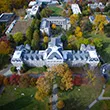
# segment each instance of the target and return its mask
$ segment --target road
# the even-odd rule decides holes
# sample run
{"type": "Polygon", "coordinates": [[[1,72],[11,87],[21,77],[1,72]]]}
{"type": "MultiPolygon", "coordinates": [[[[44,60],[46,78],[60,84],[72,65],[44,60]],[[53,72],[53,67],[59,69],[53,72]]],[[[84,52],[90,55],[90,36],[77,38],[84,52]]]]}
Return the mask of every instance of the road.
{"type": "Polygon", "coordinates": [[[2,70],[0,70],[0,74],[6,75],[11,74],[10,68],[12,65],[13,64],[9,64],[8,67],[2,70]]]}
{"type": "Polygon", "coordinates": [[[106,63],[102,65],[100,69],[100,72],[104,75],[105,74],[109,76],[110,76],[109,74],[110,70],[110,64],[109,64],[106,63]]]}

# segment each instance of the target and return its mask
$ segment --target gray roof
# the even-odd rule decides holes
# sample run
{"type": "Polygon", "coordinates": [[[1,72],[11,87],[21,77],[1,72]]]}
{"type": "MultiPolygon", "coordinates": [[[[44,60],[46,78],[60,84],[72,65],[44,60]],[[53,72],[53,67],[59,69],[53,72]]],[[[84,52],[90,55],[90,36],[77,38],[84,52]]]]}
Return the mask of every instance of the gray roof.
{"type": "Polygon", "coordinates": [[[49,45],[51,47],[57,46],[61,46],[62,43],[60,38],[51,38],[51,42],[50,40],[49,45]]]}
{"type": "Polygon", "coordinates": [[[62,59],[60,55],[56,52],[54,52],[47,58],[49,59],[53,59],[54,58],[58,59],[62,59]]]}
{"type": "Polygon", "coordinates": [[[0,15],[0,22],[9,22],[13,16],[15,14],[13,13],[4,13],[0,15]]]}
{"type": "Polygon", "coordinates": [[[43,19],[41,23],[40,28],[45,28],[50,26],[50,23],[45,19],[43,19]]]}

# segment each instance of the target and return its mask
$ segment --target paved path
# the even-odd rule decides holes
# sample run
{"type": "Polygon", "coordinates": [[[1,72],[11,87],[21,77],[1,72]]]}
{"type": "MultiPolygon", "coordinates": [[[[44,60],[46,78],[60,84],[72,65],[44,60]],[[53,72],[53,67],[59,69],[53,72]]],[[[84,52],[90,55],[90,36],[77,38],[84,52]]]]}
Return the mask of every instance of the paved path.
{"type": "MultiPolygon", "coordinates": [[[[12,73],[10,70],[10,68],[12,65],[13,64],[9,64],[8,67],[0,71],[0,74],[2,74],[6,76],[10,76],[12,73]]],[[[0,93],[1,95],[5,87],[4,85],[1,85],[0,89],[0,93]]]]}
{"type": "Polygon", "coordinates": [[[106,85],[104,83],[102,91],[98,98],[93,101],[87,108],[86,110],[90,110],[91,107],[95,105],[95,104],[101,100],[110,100],[110,97],[103,97],[105,90],[106,85]]]}
{"type": "Polygon", "coordinates": [[[52,110],[57,110],[57,104],[58,98],[57,94],[58,90],[57,88],[57,84],[55,84],[53,85],[52,98],[52,110]]]}
{"type": "MultiPolygon", "coordinates": [[[[57,110],[57,106],[58,96],[57,97],[58,89],[58,85],[56,84],[56,80],[54,80],[53,81],[54,84],[53,84],[52,97],[52,110],[57,110]],[[54,81],[55,81],[55,82],[54,83],[54,81]]],[[[56,72],[54,75],[54,79],[55,79],[56,75],[56,72]]]]}
{"type": "Polygon", "coordinates": [[[9,74],[7,73],[11,74],[12,72],[10,70],[10,66],[11,68],[12,64],[9,64],[8,67],[0,71],[0,74],[7,75],[9,74]]]}

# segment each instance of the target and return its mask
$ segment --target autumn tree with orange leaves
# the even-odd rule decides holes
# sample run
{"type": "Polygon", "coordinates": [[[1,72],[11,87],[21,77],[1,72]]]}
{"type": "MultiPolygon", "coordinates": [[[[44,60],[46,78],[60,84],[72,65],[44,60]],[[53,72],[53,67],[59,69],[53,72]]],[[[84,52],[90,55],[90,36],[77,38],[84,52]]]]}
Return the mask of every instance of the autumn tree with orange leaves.
{"type": "Polygon", "coordinates": [[[0,37],[0,68],[2,68],[9,60],[9,53],[10,53],[12,49],[11,50],[10,44],[6,37],[2,37],[1,39],[0,37]]]}

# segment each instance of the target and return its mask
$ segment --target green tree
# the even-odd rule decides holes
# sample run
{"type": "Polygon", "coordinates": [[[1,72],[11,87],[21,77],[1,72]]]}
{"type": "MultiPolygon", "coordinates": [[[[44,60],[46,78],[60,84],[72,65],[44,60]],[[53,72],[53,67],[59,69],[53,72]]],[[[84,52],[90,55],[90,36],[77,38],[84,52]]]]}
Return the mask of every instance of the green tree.
{"type": "Polygon", "coordinates": [[[110,37],[110,23],[109,23],[104,27],[104,31],[107,35],[107,37],[110,37]]]}
{"type": "Polygon", "coordinates": [[[45,42],[43,43],[48,43],[49,39],[48,36],[45,36],[43,40],[45,42]]]}
{"type": "Polygon", "coordinates": [[[72,11],[70,7],[68,10],[68,17],[70,17],[72,15],[72,11]]]}
{"type": "Polygon", "coordinates": [[[40,14],[42,18],[45,17],[49,17],[52,13],[52,11],[48,8],[44,8],[41,12],[40,14]]]}
{"type": "Polygon", "coordinates": [[[20,32],[18,32],[14,34],[13,38],[16,43],[17,44],[21,43],[23,40],[23,34],[20,32]]]}
{"type": "Polygon", "coordinates": [[[34,50],[38,49],[38,42],[35,41],[37,40],[32,39],[31,44],[32,49],[34,49],[34,50]]]}
{"type": "Polygon", "coordinates": [[[98,38],[94,38],[93,40],[93,44],[98,48],[96,49],[101,49],[102,45],[103,47],[102,40],[103,39],[98,38]]]}
{"type": "Polygon", "coordinates": [[[70,22],[71,24],[76,26],[77,23],[79,18],[77,14],[72,14],[70,17],[70,22]]]}
{"type": "Polygon", "coordinates": [[[33,36],[33,29],[31,27],[28,27],[27,31],[26,29],[26,36],[27,40],[31,41],[33,36]]]}
{"type": "Polygon", "coordinates": [[[99,32],[103,32],[104,28],[104,24],[105,25],[108,23],[105,16],[103,15],[96,15],[95,17],[94,24],[95,34],[99,32]]]}
{"type": "Polygon", "coordinates": [[[35,30],[33,34],[33,39],[37,42],[39,42],[40,38],[39,37],[39,31],[37,30],[35,30]]]}
{"type": "Polygon", "coordinates": [[[28,40],[27,39],[24,43],[24,45],[29,44],[30,44],[30,41],[28,40]]]}

